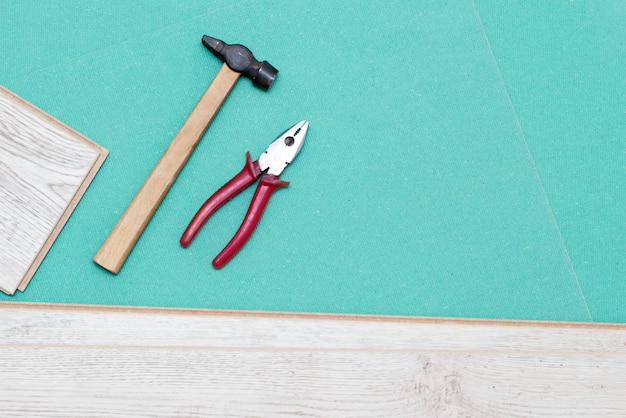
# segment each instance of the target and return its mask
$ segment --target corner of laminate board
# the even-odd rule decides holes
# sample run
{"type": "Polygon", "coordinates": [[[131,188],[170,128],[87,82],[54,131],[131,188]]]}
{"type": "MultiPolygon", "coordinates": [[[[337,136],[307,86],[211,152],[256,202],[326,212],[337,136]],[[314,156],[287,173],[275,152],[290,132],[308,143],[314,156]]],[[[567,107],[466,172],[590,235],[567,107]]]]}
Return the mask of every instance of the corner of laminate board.
{"type": "Polygon", "coordinates": [[[62,122],[30,102],[14,93],[0,84],[0,93],[19,103],[19,104],[35,113],[48,123],[55,126],[81,142],[93,148],[97,155],[96,160],[101,158],[100,166],[108,154],[108,150],[96,142],[87,137],[71,127],[62,122]]]}
{"type": "Polygon", "coordinates": [[[6,97],[20,106],[31,112],[43,121],[48,124],[55,127],[77,141],[87,146],[93,150],[95,157],[90,168],[66,206],[62,212],[47,238],[41,246],[20,280],[14,289],[9,289],[5,287],[0,287],[0,291],[10,295],[14,294],[16,290],[24,291],[30,281],[65,224],[95,176],[108,156],[108,150],[99,144],[80,133],[1,85],[0,86],[0,94],[6,97]]]}
{"type": "Polygon", "coordinates": [[[0,286],[0,291],[10,296],[14,294],[16,289],[11,292],[10,290],[1,285],[0,286]]]}

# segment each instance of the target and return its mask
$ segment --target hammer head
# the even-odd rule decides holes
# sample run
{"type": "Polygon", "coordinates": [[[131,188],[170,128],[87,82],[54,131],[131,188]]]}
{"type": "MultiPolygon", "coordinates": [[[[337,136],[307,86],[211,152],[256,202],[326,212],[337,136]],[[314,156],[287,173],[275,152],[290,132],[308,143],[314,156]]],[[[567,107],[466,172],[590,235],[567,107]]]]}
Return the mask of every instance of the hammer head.
{"type": "Polygon", "coordinates": [[[260,62],[254,58],[253,54],[247,47],[237,44],[228,44],[218,39],[205,35],[202,38],[203,45],[224,62],[232,69],[251,79],[254,84],[265,89],[269,88],[276,76],[279,71],[266,61],[260,62]]]}

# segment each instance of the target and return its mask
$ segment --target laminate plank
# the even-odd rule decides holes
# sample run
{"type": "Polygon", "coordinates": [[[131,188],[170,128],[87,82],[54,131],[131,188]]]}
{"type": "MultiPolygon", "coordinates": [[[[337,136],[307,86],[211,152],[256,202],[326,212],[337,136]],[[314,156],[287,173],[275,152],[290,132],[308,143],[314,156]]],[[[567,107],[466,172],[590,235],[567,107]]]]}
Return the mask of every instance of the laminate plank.
{"type": "Polygon", "coordinates": [[[306,349],[312,347],[319,349],[372,350],[408,350],[480,352],[487,351],[578,353],[626,353],[626,325],[608,324],[489,320],[485,319],[460,319],[318,314],[310,313],[267,313],[261,312],[73,305],[0,303],[0,318],[12,318],[7,322],[0,320],[1,342],[9,344],[60,344],[87,346],[135,346],[140,332],[142,347],[204,347],[213,348],[236,347],[247,349],[306,349]]]}
{"type": "Polygon", "coordinates": [[[130,349],[67,347],[17,347],[3,352],[0,388],[0,405],[4,416],[114,417],[119,416],[237,416],[269,417],[282,416],[367,417],[470,416],[490,417],[583,416],[624,416],[626,408],[623,392],[626,363],[623,355],[592,356],[542,355],[525,355],[495,352],[481,355],[440,353],[345,351],[283,351],[220,349],[216,350],[130,349]]]}
{"type": "Polygon", "coordinates": [[[0,86],[0,290],[11,295],[18,289],[23,290],[34,273],[107,155],[106,150],[14,94],[0,86]]]}
{"type": "Polygon", "coordinates": [[[509,417],[554,416],[626,416],[626,325],[602,324],[357,316],[112,307],[66,306],[0,303],[0,408],[5,416],[246,416],[411,417],[454,416],[509,417]]]}

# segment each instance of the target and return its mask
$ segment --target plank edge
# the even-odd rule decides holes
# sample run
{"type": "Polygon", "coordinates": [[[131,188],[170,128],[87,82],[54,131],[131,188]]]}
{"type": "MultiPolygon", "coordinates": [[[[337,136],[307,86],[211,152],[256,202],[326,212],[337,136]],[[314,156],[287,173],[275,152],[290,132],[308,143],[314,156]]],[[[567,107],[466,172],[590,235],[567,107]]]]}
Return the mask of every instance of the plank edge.
{"type": "Polygon", "coordinates": [[[415,316],[359,314],[304,312],[218,309],[116,305],[74,304],[63,303],[29,302],[0,301],[0,308],[39,310],[100,312],[119,312],[141,314],[186,315],[256,318],[345,321],[405,323],[424,324],[445,324],[491,326],[533,327],[546,328],[588,329],[626,331],[626,324],[620,323],[596,322],[578,322],[542,320],[528,320],[506,319],[441,317],[415,316]]]}

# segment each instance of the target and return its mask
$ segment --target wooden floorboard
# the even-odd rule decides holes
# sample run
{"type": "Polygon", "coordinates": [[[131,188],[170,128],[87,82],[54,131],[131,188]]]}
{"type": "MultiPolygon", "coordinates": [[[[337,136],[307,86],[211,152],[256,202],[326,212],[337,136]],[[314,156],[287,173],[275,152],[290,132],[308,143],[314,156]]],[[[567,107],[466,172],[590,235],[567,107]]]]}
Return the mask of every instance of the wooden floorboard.
{"type": "Polygon", "coordinates": [[[97,171],[107,156],[106,150],[9,91],[0,86],[0,290],[12,295],[18,288],[23,291],[97,171]]]}
{"type": "Polygon", "coordinates": [[[0,302],[0,408],[4,416],[255,416],[403,417],[462,416],[497,417],[564,416],[626,416],[626,325],[603,324],[321,315],[309,314],[21,304],[0,302]]]}

